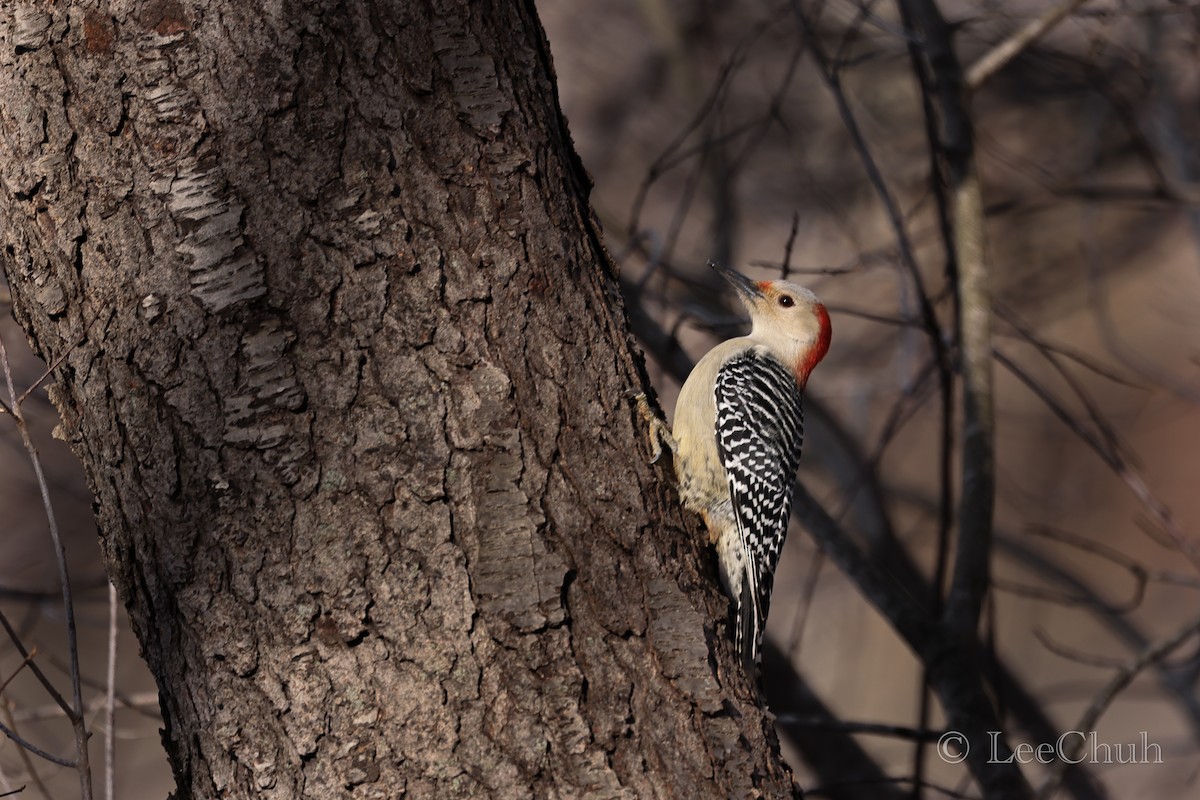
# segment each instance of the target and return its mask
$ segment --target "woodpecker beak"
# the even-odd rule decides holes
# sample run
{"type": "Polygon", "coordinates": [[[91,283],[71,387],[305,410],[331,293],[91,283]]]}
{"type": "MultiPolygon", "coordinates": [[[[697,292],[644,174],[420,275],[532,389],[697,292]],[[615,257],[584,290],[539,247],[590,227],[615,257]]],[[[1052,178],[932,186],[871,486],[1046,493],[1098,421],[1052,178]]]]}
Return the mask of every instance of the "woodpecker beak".
{"type": "Polygon", "coordinates": [[[763,292],[757,283],[738,272],[715,262],[710,261],[708,265],[729,282],[744,300],[751,303],[763,297],[763,292]]]}

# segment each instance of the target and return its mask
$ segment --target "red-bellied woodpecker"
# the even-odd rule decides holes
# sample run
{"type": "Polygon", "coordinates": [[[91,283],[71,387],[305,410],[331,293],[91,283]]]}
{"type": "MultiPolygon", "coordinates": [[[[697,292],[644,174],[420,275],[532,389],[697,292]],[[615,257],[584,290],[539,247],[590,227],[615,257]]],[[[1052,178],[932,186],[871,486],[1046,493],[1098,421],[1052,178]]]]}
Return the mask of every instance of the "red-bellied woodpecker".
{"type": "MultiPolygon", "coordinates": [[[[657,440],[665,441],[675,453],[675,469],[684,506],[701,514],[717,552],[722,581],[734,604],[736,620],[734,635],[738,650],[749,669],[758,665],[774,575],[788,527],[792,492],[802,444],[801,396],[811,371],[827,352],[832,334],[827,310],[808,289],[784,280],[755,282],[736,271],[713,264],[714,268],[733,285],[752,318],[752,333],[720,343],[701,359],[682,386],[676,407],[672,437],[660,420],[650,414],[655,461],[661,453],[657,440]]],[[[641,400],[644,414],[650,408],[641,400]]]]}

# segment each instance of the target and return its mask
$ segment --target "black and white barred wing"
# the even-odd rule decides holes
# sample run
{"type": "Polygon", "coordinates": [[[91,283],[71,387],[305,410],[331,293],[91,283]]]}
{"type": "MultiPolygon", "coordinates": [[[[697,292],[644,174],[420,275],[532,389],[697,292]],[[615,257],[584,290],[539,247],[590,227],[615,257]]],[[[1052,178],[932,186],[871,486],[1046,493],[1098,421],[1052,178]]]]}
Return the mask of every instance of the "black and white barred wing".
{"type": "Polygon", "coordinates": [[[718,372],[715,391],[718,453],[727,472],[746,565],[745,576],[736,599],[739,620],[736,633],[739,650],[747,660],[757,663],[773,585],[773,577],[787,530],[793,486],[803,438],[801,396],[793,373],[776,359],[754,348],[728,361],[718,372]]]}

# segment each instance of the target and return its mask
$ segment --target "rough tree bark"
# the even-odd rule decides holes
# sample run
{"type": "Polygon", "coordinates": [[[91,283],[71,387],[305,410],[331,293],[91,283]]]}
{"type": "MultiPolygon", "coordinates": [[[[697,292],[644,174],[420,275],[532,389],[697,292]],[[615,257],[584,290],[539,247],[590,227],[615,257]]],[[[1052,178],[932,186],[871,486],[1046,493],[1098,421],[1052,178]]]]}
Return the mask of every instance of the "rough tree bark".
{"type": "Polygon", "coordinates": [[[40,2],[7,3],[0,21],[0,244],[17,314],[44,359],[64,359],[52,394],[93,487],[107,561],[159,685],[178,797],[590,797],[789,796],[795,791],[771,730],[713,621],[726,611],[695,528],[647,464],[625,393],[645,383],[639,358],[631,351],[614,272],[587,204],[588,179],[575,157],[556,100],[548,49],[531,3],[418,3],[40,2]]]}

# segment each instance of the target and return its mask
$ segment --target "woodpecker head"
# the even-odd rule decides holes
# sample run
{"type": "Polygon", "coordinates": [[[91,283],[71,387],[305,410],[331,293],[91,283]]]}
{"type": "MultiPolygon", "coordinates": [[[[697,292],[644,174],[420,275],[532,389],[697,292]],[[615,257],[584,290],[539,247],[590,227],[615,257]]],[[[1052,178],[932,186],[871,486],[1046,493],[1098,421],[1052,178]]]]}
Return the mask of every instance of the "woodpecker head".
{"type": "Polygon", "coordinates": [[[752,324],[751,338],[759,340],[769,347],[786,363],[792,367],[799,385],[803,388],[811,372],[828,351],[831,339],[830,319],[825,307],[810,290],[792,282],[783,280],[755,281],[730,268],[711,262],[711,266],[735,288],[740,299],[750,313],[752,324]]]}

